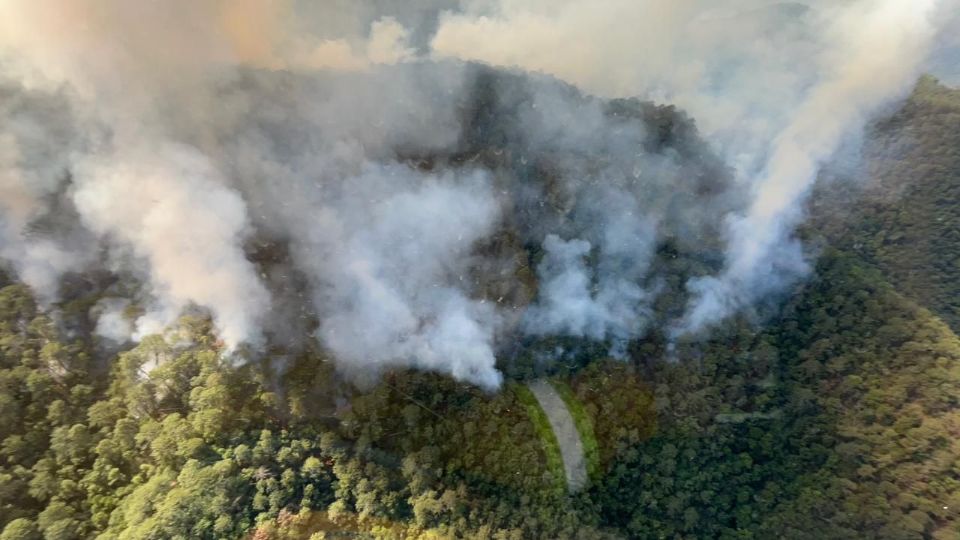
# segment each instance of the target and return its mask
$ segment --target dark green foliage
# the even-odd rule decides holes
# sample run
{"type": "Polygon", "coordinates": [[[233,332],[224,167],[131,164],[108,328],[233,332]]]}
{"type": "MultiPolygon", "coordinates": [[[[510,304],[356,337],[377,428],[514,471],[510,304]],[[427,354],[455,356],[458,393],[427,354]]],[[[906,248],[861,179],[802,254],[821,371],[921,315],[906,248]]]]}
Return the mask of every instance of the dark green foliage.
{"type": "Polygon", "coordinates": [[[956,458],[960,449],[952,435],[960,428],[959,395],[946,390],[960,385],[960,339],[943,323],[926,310],[901,297],[874,272],[861,270],[852,259],[830,259],[824,263],[805,294],[787,308],[780,336],[781,352],[796,360],[784,366],[789,392],[786,413],[795,419],[814,412],[818,415],[800,424],[803,429],[797,433],[803,449],[824,448],[823,466],[798,480],[798,495],[765,524],[768,531],[795,530],[810,534],[810,524],[815,524],[823,531],[841,531],[850,537],[913,538],[919,537],[955,538],[959,516],[960,472],[956,458]]]}
{"type": "Polygon", "coordinates": [[[935,317],[895,293],[879,276],[838,255],[823,258],[815,278],[786,308],[775,330],[756,339],[752,354],[775,347],[779,361],[775,387],[715,368],[716,359],[706,354],[699,370],[686,363],[668,369],[687,370],[685,394],[666,390],[660,398],[662,424],[657,436],[631,449],[607,476],[598,494],[607,524],[625,526],[630,535],[641,538],[704,537],[745,538],[956,538],[960,500],[960,447],[952,435],[960,426],[956,388],[960,383],[960,339],[935,317]],[[726,410],[731,399],[756,410],[765,407],[765,414],[743,414],[736,423],[693,417],[671,409],[683,409],[688,396],[711,396],[699,406],[716,411],[726,410]],[[744,402],[740,397],[748,384],[763,389],[744,402]]]}
{"type": "Polygon", "coordinates": [[[895,114],[873,126],[864,149],[865,180],[841,181],[825,185],[822,195],[815,200],[814,212],[817,217],[817,229],[823,232],[833,244],[858,256],[879,268],[900,293],[916,300],[939,315],[956,331],[960,330],[960,171],[960,90],[942,86],[930,77],[923,77],[910,98],[895,114]]]}
{"type": "MultiPolygon", "coordinates": [[[[634,370],[622,362],[609,360],[595,362],[577,374],[572,381],[572,396],[568,396],[568,401],[574,401],[580,405],[571,407],[575,411],[579,408],[584,415],[588,416],[595,441],[593,445],[597,454],[596,458],[598,472],[607,468],[627,449],[650,437],[656,430],[656,417],[653,407],[653,397],[634,370]]],[[[561,390],[561,396],[566,392],[561,390]]]]}

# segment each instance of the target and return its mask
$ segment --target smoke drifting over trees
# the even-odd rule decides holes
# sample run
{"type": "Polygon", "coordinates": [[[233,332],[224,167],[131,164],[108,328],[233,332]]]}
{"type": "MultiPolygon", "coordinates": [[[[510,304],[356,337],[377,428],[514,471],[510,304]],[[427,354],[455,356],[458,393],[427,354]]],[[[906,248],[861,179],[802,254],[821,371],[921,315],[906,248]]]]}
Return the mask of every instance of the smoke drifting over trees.
{"type": "Polygon", "coordinates": [[[430,1],[399,14],[375,3],[344,3],[311,27],[310,9],[291,2],[105,1],[5,2],[0,15],[0,255],[47,303],[57,300],[60,280],[66,273],[107,272],[116,277],[97,308],[99,332],[113,341],[156,333],[188,309],[207,309],[228,350],[316,339],[333,353],[344,372],[363,379],[391,366],[411,366],[445,373],[489,389],[501,384],[495,356],[505,340],[515,337],[565,335],[608,341],[614,353],[658,324],[676,336],[700,332],[798,280],[808,268],[802,247],[792,236],[820,164],[883,107],[907,92],[939,38],[937,23],[955,1],[863,0],[810,6],[698,1],[666,2],[493,0],[456,4],[430,1]],[[686,273],[689,304],[685,313],[657,314],[653,303],[672,279],[655,259],[666,244],[712,261],[686,273]],[[621,97],[673,102],[691,113],[706,141],[678,112],[621,97]],[[516,287],[532,268],[539,286],[516,287]],[[525,76],[471,62],[538,72],[525,76]]]}

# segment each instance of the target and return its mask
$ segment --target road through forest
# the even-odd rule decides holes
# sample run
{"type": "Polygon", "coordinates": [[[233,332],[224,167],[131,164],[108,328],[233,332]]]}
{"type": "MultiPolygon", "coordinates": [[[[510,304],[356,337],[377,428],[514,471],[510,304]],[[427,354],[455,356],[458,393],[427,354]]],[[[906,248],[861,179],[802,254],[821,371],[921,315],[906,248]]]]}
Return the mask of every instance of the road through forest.
{"type": "Polygon", "coordinates": [[[583,445],[574,420],[565,403],[561,397],[547,381],[540,379],[527,385],[536,398],[547,417],[560,447],[568,491],[572,493],[581,490],[587,483],[588,475],[583,445]]]}

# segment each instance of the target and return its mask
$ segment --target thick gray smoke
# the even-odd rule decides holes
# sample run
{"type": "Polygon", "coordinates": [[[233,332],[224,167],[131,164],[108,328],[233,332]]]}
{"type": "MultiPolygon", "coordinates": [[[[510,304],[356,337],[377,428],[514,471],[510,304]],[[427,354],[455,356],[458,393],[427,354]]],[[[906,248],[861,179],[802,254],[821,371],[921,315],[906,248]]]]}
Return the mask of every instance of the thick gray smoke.
{"type": "Polygon", "coordinates": [[[473,244],[492,232],[498,213],[489,180],[481,173],[469,174],[467,178],[422,177],[401,166],[368,169],[349,181],[349,191],[334,208],[329,208],[324,225],[338,232],[323,241],[331,243],[320,279],[330,287],[317,289],[317,306],[324,311],[320,328],[321,339],[354,370],[371,371],[365,368],[396,363],[449,372],[454,376],[492,389],[500,384],[500,375],[495,371],[492,341],[496,318],[491,306],[468,297],[463,284],[466,262],[473,244]]]}
{"type": "Polygon", "coordinates": [[[239,246],[249,227],[244,202],[238,193],[228,188],[216,168],[207,158],[190,147],[170,144],[160,144],[145,148],[112,151],[78,158],[74,164],[75,178],[73,201],[84,223],[92,232],[131,249],[133,256],[146,261],[155,296],[147,312],[137,320],[137,337],[158,332],[173,322],[190,303],[208,307],[224,341],[230,348],[244,341],[256,344],[260,339],[258,323],[268,303],[267,294],[239,246]]]}
{"type": "Polygon", "coordinates": [[[692,112],[707,134],[737,168],[741,180],[753,193],[749,208],[728,217],[726,265],[721,275],[694,279],[688,286],[694,297],[686,315],[675,325],[674,334],[696,333],[792,283],[808,269],[802,249],[791,233],[802,219],[803,202],[822,165],[848,135],[855,134],[883,106],[907,94],[937,42],[952,39],[946,34],[960,6],[954,1],[853,0],[840,2],[774,3],[748,1],[652,0],[640,3],[621,0],[542,2],[535,0],[492,0],[473,4],[465,12],[445,14],[432,44],[437,54],[545,71],[602,95],[652,95],[680,105],[692,112]]]}
{"type": "Polygon", "coordinates": [[[777,134],[762,172],[753,182],[754,199],[746,213],[733,217],[730,222],[726,266],[720,276],[698,279],[689,284],[696,295],[684,322],[684,330],[698,331],[766,295],[777,291],[806,270],[799,241],[790,235],[802,219],[802,204],[816,179],[820,165],[831,156],[846,135],[862,127],[879,107],[907,93],[918,77],[918,70],[929,51],[935,34],[932,20],[937,4],[934,0],[908,2],[888,0],[857,5],[832,26],[833,47],[829,54],[831,71],[807,93],[790,122],[777,134]]]}
{"type": "Polygon", "coordinates": [[[656,245],[656,224],[641,210],[633,197],[621,191],[604,190],[589,203],[588,215],[581,218],[582,222],[590,224],[592,230],[586,231],[592,241],[583,239],[564,240],[550,233],[543,242],[544,258],[538,268],[540,300],[527,311],[527,331],[535,335],[569,335],[613,342],[615,350],[621,350],[629,340],[642,336],[650,320],[649,306],[651,294],[643,288],[656,245]],[[595,247],[597,261],[595,265],[589,265],[587,259],[595,247]]]}
{"type": "Polygon", "coordinates": [[[0,135],[0,256],[14,265],[22,280],[32,287],[43,300],[49,301],[57,296],[60,276],[65,272],[82,268],[88,257],[82,247],[84,243],[81,231],[57,231],[60,235],[67,234],[71,242],[53,241],[43,230],[56,226],[57,193],[67,181],[69,158],[76,140],[69,108],[62,96],[40,92],[27,92],[17,83],[0,84],[0,118],[2,122],[0,135]]]}
{"type": "Polygon", "coordinates": [[[183,0],[147,4],[108,0],[9,1],[0,5],[0,255],[46,304],[57,301],[62,276],[71,272],[108,271],[126,285],[107,291],[94,309],[99,335],[116,342],[160,332],[187,310],[207,310],[227,351],[317,339],[347,373],[361,380],[393,367],[409,366],[441,372],[490,389],[501,384],[496,357],[504,342],[522,337],[571,336],[606,342],[615,355],[656,325],[669,324],[676,334],[699,331],[781,289],[807,269],[802,248],[791,236],[820,163],[877,109],[907,91],[938,35],[933,22],[953,1],[862,0],[804,5],[745,1],[501,0],[416,2],[401,8],[386,2],[331,2],[183,0]],[[686,313],[657,313],[658,298],[686,278],[691,299],[686,313]],[[676,103],[691,112],[711,146],[703,145],[691,123],[675,110],[610,97],[625,96],[676,103]],[[659,255],[661,251],[696,254],[708,262],[676,270],[659,255]],[[500,72],[465,61],[521,68],[541,75],[500,72]]]}

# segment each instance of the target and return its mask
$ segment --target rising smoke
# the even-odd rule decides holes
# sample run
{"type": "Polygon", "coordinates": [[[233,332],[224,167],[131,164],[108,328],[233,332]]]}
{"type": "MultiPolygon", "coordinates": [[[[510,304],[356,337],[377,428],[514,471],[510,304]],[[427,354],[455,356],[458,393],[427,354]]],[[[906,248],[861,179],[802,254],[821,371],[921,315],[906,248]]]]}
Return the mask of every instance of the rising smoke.
{"type": "Polygon", "coordinates": [[[57,301],[62,275],[103,270],[137,286],[107,292],[94,310],[99,334],[110,340],[138,339],[160,331],[187,309],[206,309],[228,351],[316,339],[331,352],[344,372],[361,380],[398,365],[438,371],[487,388],[498,387],[497,350],[517,336],[569,336],[607,342],[615,355],[659,324],[675,335],[696,334],[796,282],[809,266],[793,233],[820,165],[879,110],[908,91],[939,36],[935,23],[955,2],[879,0],[793,4],[743,1],[503,0],[419,2],[401,9],[387,2],[334,2],[321,7],[263,0],[135,2],[81,0],[36,2],[13,0],[0,7],[0,255],[45,304],[57,301]],[[655,260],[666,246],[717,261],[685,272],[690,301],[685,313],[658,314],[655,303],[671,276],[655,260]],[[676,110],[618,98],[632,96],[676,104],[693,114],[703,136],[676,110]],[[474,62],[538,73],[497,70],[474,62]]]}

